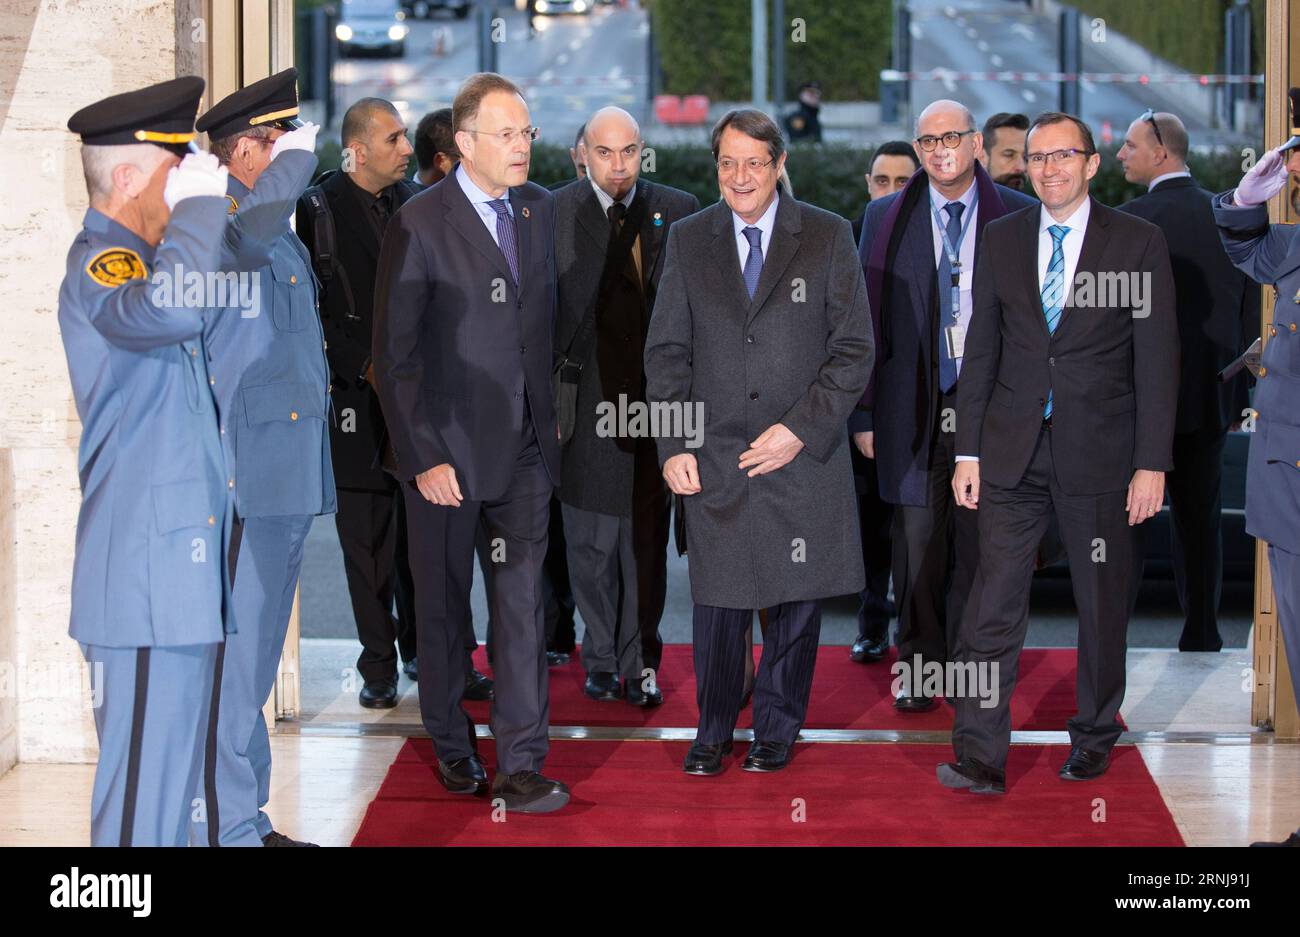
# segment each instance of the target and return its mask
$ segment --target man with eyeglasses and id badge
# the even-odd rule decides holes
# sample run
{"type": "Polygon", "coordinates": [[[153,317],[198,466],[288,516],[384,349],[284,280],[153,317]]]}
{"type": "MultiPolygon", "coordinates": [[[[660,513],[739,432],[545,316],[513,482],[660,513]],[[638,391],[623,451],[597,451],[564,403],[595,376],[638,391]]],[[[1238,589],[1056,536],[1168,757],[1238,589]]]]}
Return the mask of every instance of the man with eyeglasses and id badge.
{"type": "Polygon", "coordinates": [[[897,642],[899,658],[918,679],[904,681],[893,706],[902,713],[925,712],[938,704],[921,690],[919,677],[927,663],[942,665],[953,657],[959,622],[978,556],[974,517],[954,509],[949,493],[953,467],[957,386],[972,312],[971,288],[985,225],[1007,213],[1034,204],[1031,198],[994,182],[977,159],[983,143],[970,111],[955,101],[939,100],[924,108],[917,121],[914,149],[923,167],[900,192],[872,201],[867,208],[858,252],[865,275],[878,352],[873,380],[848,423],[855,445],[866,458],[875,459],[881,499],[894,505],[893,583],[899,619],[897,642]]]}
{"type": "Polygon", "coordinates": [[[462,629],[469,607],[476,532],[484,524],[495,570],[488,587],[495,632],[495,694],[489,718],[498,760],[491,796],[510,812],[543,813],[561,809],[570,799],[567,786],[540,773],[548,748],[549,701],[542,577],[552,493],[559,480],[560,457],[551,381],[556,284],[554,196],[527,179],[535,128],[518,87],[498,74],[481,72],[466,79],[453,102],[453,128],[461,162],[450,175],[407,201],[389,221],[377,265],[373,337],[374,375],[407,507],[410,564],[416,588],[418,682],[422,720],[436,748],[438,780],[453,794],[486,794],[489,780],[477,750],[475,725],[461,704],[465,683],[462,629]]]}

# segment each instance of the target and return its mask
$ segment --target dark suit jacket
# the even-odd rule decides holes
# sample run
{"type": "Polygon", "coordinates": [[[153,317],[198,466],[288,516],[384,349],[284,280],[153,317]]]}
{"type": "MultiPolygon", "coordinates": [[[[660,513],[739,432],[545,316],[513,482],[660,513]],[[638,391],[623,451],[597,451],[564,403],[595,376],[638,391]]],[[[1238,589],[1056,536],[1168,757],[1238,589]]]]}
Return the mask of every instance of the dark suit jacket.
{"type": "Polygon", "coordinates": [[[1119,209],[1156,224],[1164,233],[1169,250],[1175,284],[1181,355],[1181,374],[1176,433],[1222,432],[1230,423],[1241,420],[1248,403],[1248,371],[1243,369],[1237,378],[1225,385],[1217,380],[1217,373],[1236,358],[1259,333],[1260,287],[1234,268],[1222,246],[1211,206],[1213,194],[1199,187],[1190,176],[1164,180],[1148,193],[1122,205],[1119,209]]]}
{"type": "MultiPolygon", "coordinates": [[[[867,422],[859,411],[850,422],[851,431],[874,429],[877,470],[881,497],[892,504],[926,505],[931,445],[939,393],[939,301],[928,178],[920,172],[908,188],[868,204],[858,254],[865,271],[879,237],[891,239],[882,286],[882,301],[871,306],[878,323],[880,346],[876,369],[873,409],[867,422]],[[910,194],[913,205],[904,206],[891,233],[884,221],[897,200],[910,194]]],[[[1027,196],[992,182],[977,163],[976,176],[980,191],[979,209],[974,228],[967,236],[973,237],[977,259],[991,220],[1023,207],[1038,204],[1027,196]]]]}
{"type": "Polygon", "coordinates": [[[1054,333],[1048,333],[1038,280],[1039,205],[1032,206],[990,224],[975,272],[974,311],[958,393],[956,453],[980,457],[980,479],[1007,488],[1020,483],[1040,432],[1048,391],[1053,395],[1052,453],[1058,481],[1067,494],[1086,495],[1125,490],[1135,469],[1170,471],[1178,386],[1178,347],[1173,278],[1164,237],[1158,227],[1102,205],[1094,199],[1070,296],[1054,333]],[[1149,274],[1146,315],[1135,315],[1134,302],[1080,307],[1079,274],[1132,273],[1149,274]]]}
{"type": "Polygon", "coordinates": [[[466,500],[492,500],[503,496],[511,479],[528,402],[545,467],[553,483],[559,480],[559,456],[550,376],[556,301],[553,195],[533,182],[508,190],[518,232],[521,283],[516,287],[507,261],[453,174],[408,200],[390,221],[380,254],[375,293],[374,365],[377,388],[394,448],[398,477],[407,480],[439,464],[451,463],[466,500]]]}
{"type": "MultiPolygon", "coordinates": [[[[579,381],[574,434],[563,449],[561,500],[577,508],[607,514],[628,516],[632,506],[634,453],[619,446],[617,438],[597,435],[597,405],[608,398],[603,389],[604,383],[615,383],[620,375],[602,373],[615,366],[636,380],[624,390],[630,401],[644,398],[641,365],[646,334],[644,328],[629,344],[628,354],[635,355],[634,368],[599,354],[600,346],[594,340],[579,381]]],[[[590,181],[561,188],[556,193],[556,252],[559,288],[557,353],[568,348],[596,300],[611,229],[590,181]]],[[[641,256],[641,286],[645,299],[645,324],[647,328],[663,266],[663,249],[671,224],[699,210],[698,199],[686,192],[640,179],[632,205],[643,199],[647,205],[638,236],[641,256]]],[[[597,327],[603,326],[598,311],[597,327]]]]}
{"type": "MultiPolygon", "coordinates": [[[[319,306],[331,375],[334,418],[331,422],[331,446],[337,487],[379,491],[387,490],[392,483],[380,466],[380,453],[387,437],[378,396],[362,376],[371,360],[373,323],[372,306],[380,241],[357,196],[354,185],[343,172],[333,172],[319,184],[334,220],[336,263],[345,270],[352,293],[351,311],[337,273],[320,295],[319,306]],[[350,321],[349,310],[358,318],[350,321]]],[[[314,223],[304,200],[299,199],[296,230],[314,259],[316,255],[314,223]]],[[[394,211],[422,189],[416,182],[401,180],[393,186],[394,211]]]]}

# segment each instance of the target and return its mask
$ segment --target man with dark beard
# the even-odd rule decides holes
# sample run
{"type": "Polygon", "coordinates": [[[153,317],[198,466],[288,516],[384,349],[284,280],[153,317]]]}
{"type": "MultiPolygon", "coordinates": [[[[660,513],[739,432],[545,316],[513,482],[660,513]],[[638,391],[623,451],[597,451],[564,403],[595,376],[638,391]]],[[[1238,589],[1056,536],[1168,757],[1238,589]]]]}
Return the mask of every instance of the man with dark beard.
{"type": "Polygon", "coordinates": [[[1025,114],[1000,112],[991,116],[984,125],[982,132],[984,146],[978,158],[996,183],[1018,191],[1026,191],[1025,140],[1029,122],[1025,114]]]}

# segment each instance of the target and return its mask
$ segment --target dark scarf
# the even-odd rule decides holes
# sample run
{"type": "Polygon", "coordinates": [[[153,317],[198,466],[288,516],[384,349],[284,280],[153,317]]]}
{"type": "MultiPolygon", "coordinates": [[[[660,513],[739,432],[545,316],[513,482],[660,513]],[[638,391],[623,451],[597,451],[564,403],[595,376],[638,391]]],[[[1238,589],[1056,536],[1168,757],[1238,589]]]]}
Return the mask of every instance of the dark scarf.
{"type": "MultiPolygon", "coordinates": [[[[910,179],[888,210],[874,239],[864,272],[872,317],[875,357],[871,378],[859,404],[860,409],[871,409],[874,402],[875,376],[883,351],[881,324],[885,300],[885,271],[896,256],[911,211],[922,198],[928,199],[929,178],[924,171],[917,171],[910,179]]],[[[992,179],[977,160],[974,169],[978,198],[978,214],[975,233],[975,243],[977,250],[986,224],[1009,213],[992,179]]]]}

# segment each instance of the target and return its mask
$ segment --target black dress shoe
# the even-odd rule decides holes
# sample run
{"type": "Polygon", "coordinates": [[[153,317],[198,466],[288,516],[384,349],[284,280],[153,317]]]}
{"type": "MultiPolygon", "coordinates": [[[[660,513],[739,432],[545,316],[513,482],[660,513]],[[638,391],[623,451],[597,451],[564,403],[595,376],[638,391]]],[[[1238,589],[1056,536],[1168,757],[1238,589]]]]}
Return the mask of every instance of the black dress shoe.
{"type": "Polygon", "coordinates": [[[1090,780],[1098,777],[1105,773],[1109,766],[1110,762],[1108,753],[1094,752],[1076,745],[1072,749],[1069,757],[1060,770],[1059,777],[1065,780],[1076,781],[1090,780]]]}
{"type": "Polygon", "coordinates": [[[471,669],[466,677],[463,698],[473,701],[487,701],[494,699],[494,681],[475,669],[471,669]]]}
{"type": "Polygon", "coordinates": [[[380,709],[393,708],[399,703],[395,677],[390,681],[366,682],[359,694],[359,703],[366,708],[380,709]]]}
{"type": "Polygon", "coordinates": [[[547,650],[546,655],[548,667],[562,666],[568,664],[571,659],[568,653],[547,650]]]}
{"type": "Polygon", "coordinates": [[[492,799],[502,799],[507,810],[524,813],[546,813],[562,809],[570,800],[570,792],[563,782],[545,777],[533,770],[509,775],[498,774],[492,782],[492,799]]]}
{"type": "Polygon", "coordinates": [[[783,769],[788,764],[792,754],[792,747],[786,744],[777,742],[756,740],[750,747],[742,766],[743,770],[753,772],[773,772],[783,769]]]}
{"type": "Polygon", "coordinates": [[[418,681],[418,676],[417,659],[413,658],[403,664],[403,672],[407,677],[413,681],[418,681]]]}
{"type": "Polygon", "coordinates": [[[318,848],[318,844],[302,841],[298,841],[278,832],[274,830],[262,838],[262,843],[264,847],[303,847],[318,848]]]}
{"type": "Polygon", "coordinates": [[[596,701],[615,701],[622,698],[622,689],[617,673],[589,673],[585,681],[584,690],[587,696],[596,701]]]}
{"type": "Polygon", "coordinates": [[[1005,794],[1005,772],[990,767],[974,759],[963,759],[956,763],[942,763],[937,766],[936,773],[937,778],[942,785],[951,789],[965,789],[977,794],[1005,794]]]}
{"type": "Polygon", "coordinates": [[[657,686],[653,686],[647,691],[642,689],[641,680],[637,678],[625,678],[623,682],[623,697],[630,705],[646,708],[658,706],[663,703],[663,695],[657,686]]]}
{"type": "Polygon", "coordinates": [[[936,698],[924,696],[912,696],[901,694],[895,698],[893,705],[896,711],[902,713],[919,713],[931,711],[937,706],[936,698]]]}
{"type": "Polygon", "coordinates": [[[1252,847],[1300,847],[1300,829],[1296,832],[1291,834],[1286,840],[1280,841],[1259,841],[1250,843],[1252,847]]]}
{"type": "Polygon", "coordinates": [[[863,636],[859,636],[854,642],[850,650],[850,660],[859,663],[872,663],[881,661],[887,656],[889,645],[888,638],[876,639],[863,636]]]}
{"type": "Polygon", "coordinates": [[[450,793],[461,794],[481,794],[487,790],[488,783],[487,774],[480,758],[476,753],[450,762],[438,761],[438,780],[450,793]]]}
{"type": "Polygon", "coordinates": [[[702,776],[711,776],[719,774],[723,771],[723,756],[731,754],[733,747],[733,742],[729,740],[719,744],[704,744],[697,742],[692,743],[684,761],[683,770],[688,774],[702,776]]]}

